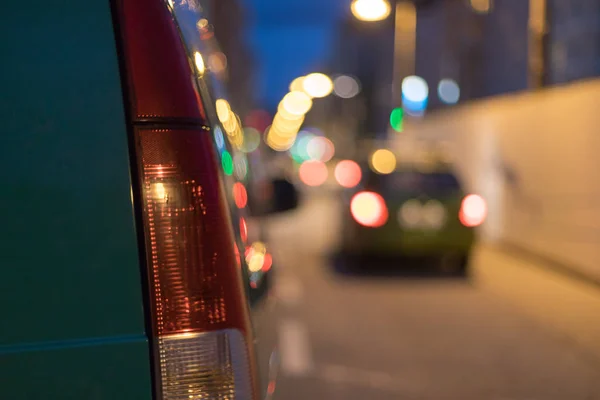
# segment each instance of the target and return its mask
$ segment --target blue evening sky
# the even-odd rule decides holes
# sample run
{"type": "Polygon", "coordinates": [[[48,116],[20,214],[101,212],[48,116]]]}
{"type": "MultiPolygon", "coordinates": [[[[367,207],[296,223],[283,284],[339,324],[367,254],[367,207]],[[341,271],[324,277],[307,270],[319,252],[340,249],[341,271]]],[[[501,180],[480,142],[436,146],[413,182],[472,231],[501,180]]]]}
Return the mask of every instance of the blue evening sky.
{"type": "Polygon", "coordinates": [[[261,105],[273,109],[285,94],[291,81],[296,77],[320,70],[327,63],[332,42],[336,29],[336,23],[349,9],[350,0],[242,0],[251,17],[250,18],[248,42],[254,52],[257,70],[256,82],[257,98],[261,105]]]}

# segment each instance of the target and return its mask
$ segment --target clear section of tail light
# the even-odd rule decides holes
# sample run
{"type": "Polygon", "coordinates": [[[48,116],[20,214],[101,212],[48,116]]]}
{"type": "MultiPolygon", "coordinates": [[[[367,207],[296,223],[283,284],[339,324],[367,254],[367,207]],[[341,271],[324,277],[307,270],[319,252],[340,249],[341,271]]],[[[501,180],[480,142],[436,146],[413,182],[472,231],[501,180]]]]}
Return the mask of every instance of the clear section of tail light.
{"type": "Polygon", "coordinates": [[[252,399],[252,384],[246,343],[243,334],[237,330],[225,330],[213,332],[177,334],[161,337],[159,341],[161,377],[163,390],[163,400],[179,400],[202,399],[226,400],[233,399],[252,399]]]}

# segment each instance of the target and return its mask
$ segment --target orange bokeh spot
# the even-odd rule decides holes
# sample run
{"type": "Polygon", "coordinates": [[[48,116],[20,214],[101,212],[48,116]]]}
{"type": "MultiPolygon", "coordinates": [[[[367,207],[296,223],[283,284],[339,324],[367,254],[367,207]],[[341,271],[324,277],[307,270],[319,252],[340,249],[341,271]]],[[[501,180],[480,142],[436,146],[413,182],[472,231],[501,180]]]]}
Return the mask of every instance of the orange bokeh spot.
{"type": "Polygon", "coordinates": [[[262,272],[266,273],[267,272],[271,269],[273,261],[270,253],[266,253],[264,257],[263,265],[262,268],[262,272]]]}
{"type": "Polygon", "coordinates": [[[342,186],[346,188],[351,188],[356,186],[359,184],[362,177],[361,167],[355,162],[351,160],[343,160],[338,163],[335,168],[334,174],[337,182],[342,186]]]}
{"type": "Polygon", "coordinates": [[[248,230],[246,221],[243,217],[241,218],[240,219],[240,232],[241,238],[244,243],[246,243],[248,238],[248,230]]]}
{"type": "Polygon", "coordinates": [[[350,207],[353,218],[361,225],[374,228],[383,226],[387,222],[388,216],[388,211],[384,199],[378,194],[374,192],[368,192],[364,191],[358,193],[352,198],[350,207]]]}
{"type": "Polygon", "coordinates": [[[234,184],[233,189],[233,195],[236,206],[241,209],[242,208],[246,207],[248,199],[248,197],[247,192],[245,187],[242,183],[238,182],[234,184]]]}
{"type": "Polygon", "coordinates": [[[328,171],[326,166],[324,162],[318,161],[306,161],[300,166],[299,171],[299,177],[303,183],[309,186],[319,186],[323,184],[327,179],[328,175],[328,171]]]}

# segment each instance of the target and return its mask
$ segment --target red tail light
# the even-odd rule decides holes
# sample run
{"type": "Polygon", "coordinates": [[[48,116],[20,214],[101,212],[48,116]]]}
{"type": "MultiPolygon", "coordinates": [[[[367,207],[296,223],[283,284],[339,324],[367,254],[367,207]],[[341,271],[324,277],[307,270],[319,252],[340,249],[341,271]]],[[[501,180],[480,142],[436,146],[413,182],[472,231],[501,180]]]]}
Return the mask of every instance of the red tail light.
{"type": "Polygon", "coordinates": [[[352,198],[350,206],[352,215],[356,222],[364,226],[374,228],[383,226],[387,222],[388,216],[388,210],[384,200],[378,193],[363,191],[358,193],[352,198]]]}
{"type": "Polygon", "coordinates": [[[165,2],[158,0],[115,0],[115,13],[123,39],[124,71],[129,85],[125,95],[130,107],[128,114],[132,128],[131,148],[135,155],[133,164],[136,204],[142,208],[141,221],[143,226],[149,294],[148,305],[151,322],[156,371],[156,391],[158,399],[169,400],[211,398],[257,399],[257,389],[253,359],[252,334],[245,294],[238,262],[230,217],[221,180],[220,161],[207,126],[191,57],[183,46],[179,33],[165,2]]]}
{"type": "Polygon", "coordinates": [[[462,200],[461,207],[459,214],[459,220],[464,226],[471,227],[475,227],[483,223],[487,215],[487,205],[484,199],[478,195],[472,194],[467,196],[462,200]]]}

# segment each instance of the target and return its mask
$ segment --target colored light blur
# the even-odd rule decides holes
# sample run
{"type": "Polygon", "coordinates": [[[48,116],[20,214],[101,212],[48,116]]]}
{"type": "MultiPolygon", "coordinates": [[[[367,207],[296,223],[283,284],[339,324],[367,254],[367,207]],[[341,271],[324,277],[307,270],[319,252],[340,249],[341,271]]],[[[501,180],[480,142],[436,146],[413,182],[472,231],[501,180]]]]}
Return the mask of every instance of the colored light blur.
{"type": "Polygon", "coordinates": [[[254,151],[259,148],[261,137],[260,133],[257,129],[248,127],[243,129],[244,135],[244,143],[242,149],[245,153],[250,153],[254,151]]]}
{"type": "Polygon", "coordinates": [[[298,91],[300,92],[304,91],[303,82],[305,77],[301,76],[303,77],[299,77],[293,80],[289,87],[289,91],[292,92],[298,91]]]}
{"type": "Polygon", "coordinates": [[[335,147],[333,143],[328,139],[324,137],[314,137],[306,144],[306,153],[310,159],[325,162],[327,162],[332,159],[335,153],[335,147]]]}
{"type": "Polygon", "coordinates": [[[220,151],[224,150],[225,143],[224,140],[223,133],[220,127],[216,126],[214,130],[214,136],[217,147],[220,151]]]}
{"type": "Polygon", "coordinates": [[[264,256],[264,262],[262,268],[262,272],[265,273],[269,271],[272,267],[273,261],[272,256],[270,253],[266,253],[264,256]]]}
{"type": "Polygon", "coordinates": [[[227,66],[227,58],[225,54],[221,52],[211,54],[208,58],[208,63],[209,69],[215,73],[220,74],[226,70],[227,66]]]}
{"type": "Polygon", "coordinates": [[[241,239],[243,243],[246,243],[248,239],[248,230],[246,220],[242,217],[240,220],[239,224],[240,232],[241,239]]]}
{"type": "Polygon", "coordinates": [[[288,113],[293,115],[300,116],[305,114],[311,109],[312,105],[312,100],[306,93],[298,91],[293,91],[295,92],[290,92],[283,98],[282,102],[282,106],[288,113]]]}
{"type": "Polygon", "coordinates": [[[334,86],[332,81],[327,75],[320,73],[312,73],[303,78],[302,86],[305,93],[314,98],[322,98],[327,96],[333,92],[334,86]]]}
{"type": "Polygon", "coordinates": [[[194,55],[194,59],[197,71],[198,71],[199,75],[203,75],[205,72],[205,64],[201,54],[199,52],[195,52],[194,55]]]}
{"type": "Polygon", "coordinates": [[[222,158],[221,160],[223,169],[225,174],[231,176],[233,173],[234,166],[233,165],[233,161],[230,153],[226,151],[223,151],[221,156],[222,158]]]}
{"type": "Polygon", "coordinates": [[[245,154],[241,152],[236,152],[233,157],[234,169],[234,174],[237,179],[241,181],[245,180],[248,171],[248,167],[247,160],[245,154]]]}
{"type": "Polygon", "coordinates": [[[364,191],[358,193],[352,198],[350,206],[352,215],[356,222],[366,227],[370,227],[375,228],[383,226],[387,222],[388,216],[388,211],[384,199],[378,194],[374,192],[368,192],[364,191]]]}
{"type": "Polygon", "coordinates": [[[247,127],[253,128],[260,132],[264,132],[266,128],[270,125],[272,121],[272,117],[267,111],[263,110],[253,110],[246,116],[244,125],[247,127]]]}
{"type": "Polygon", "coordinates": [[[342,75],[334,79],[334,92],[338,97],[346,99],[352,98],[356,96],[360,93],[360,86],[358,82],[355,78],[346,75],[342,75]]]}
{"type": "Polygon", "coordinates": [[[485,201],[481,196],[474,194],[470,194],[463,199],[459,215],[460,222],[467,227],[475,227],[483,223],[487,215],[487,205],[485,201]]]}
{"type": "Polygon", "coordinates": [[[328,175],[328,170],[324,162],[318,161],[306,161],[301,164],[299,171],[299,176],[301,181],[308,186],[314,187],[319,186],[326,182],[328,175]]]}
{"type": "Polygon", "coordinates": [[[390,124],[393,129],[398,132],[402,132],[403,130],[403,126],[404,112],[402,108],[396,108],[391,112],[390,117],[390,124]]]}
{"type": "Polygon", "coordinates": [[[398,218],[400,225],[412,228],[416,227],[419,223],[421,219],[422,213],[422,209],[421,205],[419,201],[414,199],[410,199],[405,202],[401,207],[398,212],[398,218]]]}
{"type": "Polygon", "coordinates": [[[233,195],[236,206],[241,209],[242,208],[246,207],[248,199],[247,194],[246,188],[245,187],[242,183],[238,182],[234,184],[233,189],[233,195]]]}
{"type": "Polygon", "coordinates": [[[215,105],[218,118],[223,124],[227,122],[230,117],[231,108],[227,100],[223,99],[217,99],[215,105]]]}
{"type": "Polygon", "coordinates": [[[442,79],[438,85],[438,95],[441,101],[446,104],[455,104],[459,101],[460,95],[460,89],[458,85],[454,80],[450,79],[442,79]]]}
{"type": "Polygon", "coordinates": [[[408,101],[412,103],[418,104],[423,102],[427,100],[429,93],[429,89],[427,83],[423,78],[416,76],[409,76],[403,79],[402,86],[402,94],[404,98],[408,101]]]}
{"type": "Polygon", "coordinates": [[[360,166],[355,162],[351,160],[341,160],[336,166],[334,171],[334,175],[338,183],[343,187],[347,188],[351,188],[356,186],[360,183],[362,176],[362,172],[360,166]]]}
{"type": "Polygon", "coordinates": [[[491,9],[491,0],[470,0],[470,4],[472,8],[475,12],[485,14],[485,13],[489,13],[491,9]]]}
{"type": "Polygon", "coordinates": [[[446,211],[442,203],[437,200],[431,199],[426,202],[422,209],[422,217],[423,221],[428,228],[435,229],[440,229],[444,224],[446,220],[446,211]]]}
{"type": "Polygon", "coordinates": [[[390,3],[386,0],[354,0],[351,5],[351,11],[356,18],[363,21],[380,21],[386,19],[390,15],[391,11],[390,3]]]}
{"type": "Polygon", "coordinates": [[[379,149],[372,154],[370,163],[372,170],[380,174],[390,174],[395,170],[397,161],[395,155],[390,151],[386,149],[379,149]]]}
{"type": "Polygon", "coordinates": [[[291,155],[296,162],[301,163],[310,159],[307,152],[308,143],[315,137],[313,134],[305,131],[300,131],[298,137],[293,146],[290,150],[291,155]]]}

